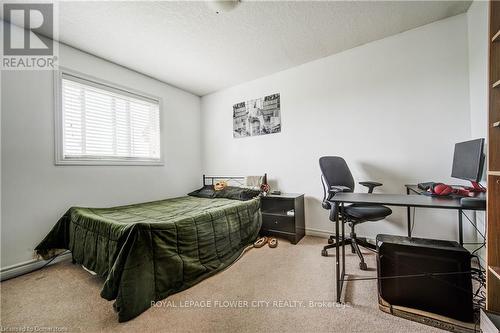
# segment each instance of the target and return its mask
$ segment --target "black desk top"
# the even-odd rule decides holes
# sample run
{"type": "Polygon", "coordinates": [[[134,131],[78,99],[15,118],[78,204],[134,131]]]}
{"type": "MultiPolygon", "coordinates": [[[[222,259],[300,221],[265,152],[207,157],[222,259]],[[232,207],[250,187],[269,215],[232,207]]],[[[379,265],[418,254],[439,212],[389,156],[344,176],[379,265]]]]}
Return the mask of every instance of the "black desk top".
{"type": "Polygon", "coordinates": [[[434,197],[416,194],[379,194],[357,193],[338,193],[329,201],[343,203],[372,204],[378,204],[392,206],[417,207],[433,208],[452,209],[481,210],[485,210],[483,209],[463,208],[460,202],[460,197],[434,197]]]}

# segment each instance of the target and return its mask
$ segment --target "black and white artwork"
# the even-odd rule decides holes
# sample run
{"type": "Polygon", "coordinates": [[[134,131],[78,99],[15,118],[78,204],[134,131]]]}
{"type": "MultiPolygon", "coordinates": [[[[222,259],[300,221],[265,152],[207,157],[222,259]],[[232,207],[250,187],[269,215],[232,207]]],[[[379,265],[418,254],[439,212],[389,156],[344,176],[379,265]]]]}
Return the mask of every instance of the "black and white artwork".
{"type": "Polygon", "coordinates": [[[280,93],[270,95],[260,98],[238,103],[233,106],[233,137],[238,138],[277,133],[281,132],[280,96],[280,93]]]}

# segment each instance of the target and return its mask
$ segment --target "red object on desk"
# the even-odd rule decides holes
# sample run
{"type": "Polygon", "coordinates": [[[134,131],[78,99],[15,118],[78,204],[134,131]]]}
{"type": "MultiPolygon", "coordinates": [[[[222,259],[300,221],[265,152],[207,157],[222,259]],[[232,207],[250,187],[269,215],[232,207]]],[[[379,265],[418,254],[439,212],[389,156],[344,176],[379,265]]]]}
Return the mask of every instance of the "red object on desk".
{"type": "Polygon", "coordinates": [[[446,196],[452,193],[453,192],[453,188],[451,186],[441,183],[439,183],[431,187],[431,193],[440,196],[446,196]]]}
{"type": "Polygon", "coordinates": [[[484,193],[488,190],[487,189],[481,186],[478,182],[473,182],[472,180],[472,187],[467,187],[465,186],[461,188],[454,189],[454,194],[456,194],[460,196],[474,197],[478,193],[484,193]]]}

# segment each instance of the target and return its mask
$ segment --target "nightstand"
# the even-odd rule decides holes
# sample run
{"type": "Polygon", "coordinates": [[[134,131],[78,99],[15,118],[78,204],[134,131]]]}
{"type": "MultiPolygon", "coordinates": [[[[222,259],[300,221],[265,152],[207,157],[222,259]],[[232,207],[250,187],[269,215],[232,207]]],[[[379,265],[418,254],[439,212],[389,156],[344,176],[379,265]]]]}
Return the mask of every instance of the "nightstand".
{"type": "Polygon", "coordinates": [[[261,234],[274,236],[287,239],[293,244],[297,244],[305,234],[304,196],[303,194],[284,193],[280,195],[272,195],[270,194],[262,198],[261,204],[262,220],[261,234]],[[293,216],[287,215],[287,212],[293,210],[294,212],[293,216]]]}

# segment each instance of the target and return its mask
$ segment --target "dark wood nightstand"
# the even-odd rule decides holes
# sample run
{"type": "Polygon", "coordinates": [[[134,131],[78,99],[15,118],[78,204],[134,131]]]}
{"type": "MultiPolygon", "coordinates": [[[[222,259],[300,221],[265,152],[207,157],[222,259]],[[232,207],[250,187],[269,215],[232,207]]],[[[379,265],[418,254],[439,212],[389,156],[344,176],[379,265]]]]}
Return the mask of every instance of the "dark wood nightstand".
{"type": "Polygon", "coordinates": [[[280,195],[272,195],[270,194],[262,198],[262,204],[261,208],[262,214],[262,220],[261,235],[270,235],[287,239],[293,244],[297,244],[305,234],[304,196],[303,194],[284,193],[280,195]],[[293,216],[286,215],[289,210],[295,211],[293,216]]]}

